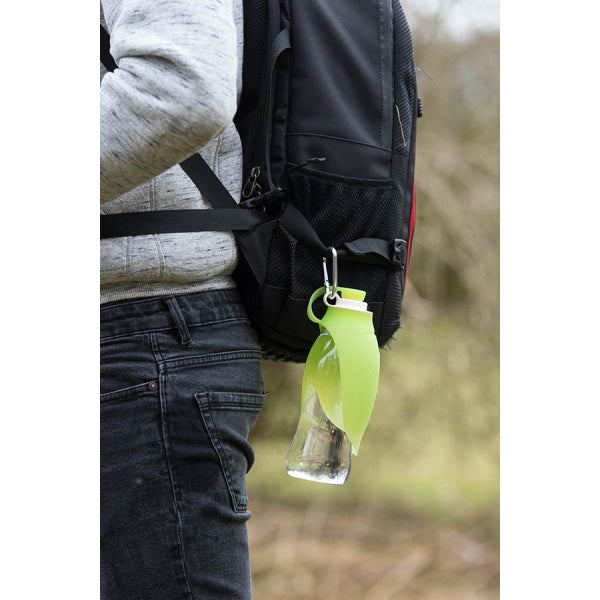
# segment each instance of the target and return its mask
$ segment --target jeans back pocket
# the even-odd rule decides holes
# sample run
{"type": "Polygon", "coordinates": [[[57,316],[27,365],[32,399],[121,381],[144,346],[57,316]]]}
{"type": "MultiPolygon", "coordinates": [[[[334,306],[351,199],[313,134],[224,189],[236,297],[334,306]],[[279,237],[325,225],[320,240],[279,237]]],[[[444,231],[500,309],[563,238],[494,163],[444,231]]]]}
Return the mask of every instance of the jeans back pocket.
{"type": "Polygon", "coordinates": [[[249,433],[256,421],[266,395],[236,392],[208,391],[195,394],[195,398],[212,445],[218,457],[234,510],[239,513],[247,510],[248,498],[246,489],[245,476],[254,463],[254,452],[248,440],[249,433]]]}

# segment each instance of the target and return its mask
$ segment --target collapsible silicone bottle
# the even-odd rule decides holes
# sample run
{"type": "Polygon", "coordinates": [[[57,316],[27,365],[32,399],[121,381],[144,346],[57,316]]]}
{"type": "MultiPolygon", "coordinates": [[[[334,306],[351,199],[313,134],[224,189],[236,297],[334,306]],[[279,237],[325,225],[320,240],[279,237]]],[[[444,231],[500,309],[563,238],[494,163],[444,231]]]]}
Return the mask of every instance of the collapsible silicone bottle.
{"type": "Polygon", "coordinates": [[[334,304],[330,304],[324,295],[327,308],[322,320],[315,316],[311,305],[317,298],[325,293],[325,288],[318,289],[310,299],[307,312],[310,319],[319,324],[321,332],[311,349],[307,358],[303,379],[300,416],[298,426],[287,456],[286,467],[290,476],[313,481],[341,485],[347,481],[351,468],[352,454],[356,455],[371,415],[377,391],[379,372],[379,350],[373,327],[372,314],[364,301],[365,291],[339,287],[334,304]]]}

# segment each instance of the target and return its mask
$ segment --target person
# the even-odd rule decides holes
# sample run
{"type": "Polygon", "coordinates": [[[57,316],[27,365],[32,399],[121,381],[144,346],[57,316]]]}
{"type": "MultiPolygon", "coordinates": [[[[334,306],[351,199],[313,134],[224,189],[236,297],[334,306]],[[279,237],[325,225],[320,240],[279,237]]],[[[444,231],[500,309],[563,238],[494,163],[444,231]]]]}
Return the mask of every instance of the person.
{"type": "MultiPolygon", "coordinates": [[[[259,345],[231,277],[238,256],[234,238],[230,231],[134,236],[102,240],[100,251],[101,515],[101,596],[103,600],[250,599],[251,582],[246,524],[249,517],[245,477],[255,458],[247,437],[264,402],[259,345]]],[[[234,197],[240,198],[242,151],[233,118],[240,95],[243,28],[243,0],[101,0],[101,23],[109,33],[117,69],[107,73],[101,64],[101,132],[100,197],[102,214],[181,208],[211,208],[177,163],[198,150],[234,197]]]]}

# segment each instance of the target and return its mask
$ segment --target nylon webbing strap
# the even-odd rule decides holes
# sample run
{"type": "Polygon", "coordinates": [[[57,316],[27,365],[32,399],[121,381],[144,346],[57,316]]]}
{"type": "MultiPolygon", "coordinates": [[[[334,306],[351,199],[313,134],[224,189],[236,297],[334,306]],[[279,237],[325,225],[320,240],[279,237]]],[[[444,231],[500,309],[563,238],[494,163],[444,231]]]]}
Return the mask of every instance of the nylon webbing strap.
{"type": "Polygon", "coordinates": [[[145,235],[159,233],[174,233],[208,231],[231,231],[248,230],[272,219],[265,214],[257,211],[240,209],[239,207],[234,209],[216,209],[206,210],[198,209],[164,210],[129,213],[121,213],[101,216],[100,236],[102,239],[135,235],[145,235]]]}
{"type": "Polygon", "coordinates": [[[282,225],[286,228],[289,233],[309,249],[311,249],[318,257],[329,256],[330,252],[320,239],[314,229],[306,218],[294,205],[287,203],[278,218],[282,225]]]}
{"type": "Polygon", "coordinates": [[[208,200],[213,207],[225,209],[231,208],[240,209],[236,202],[214,172],[198,153],[192,155],[180,163],[181,167],[201,192],[203,197],[208,200]]]}
{"type": "MultiPolygon", "coordinates": [[[[181,167],[190,178],[202,194],[214,208],[210,210],[171,210],[101,215],[100,224],[100,239],[137,235],[145,235],[159,233],[173,233],[207,231],[231,231],[248,230],[271,219],[263,213],[241,209],[225,187],[201,156],[197,152],[180,163],[181,167]]],[[[110,35],[101,25],[100,30],[100,53],[102,62],[108,71],[114,71],[117,66],[110,52],[110,35]]]]}

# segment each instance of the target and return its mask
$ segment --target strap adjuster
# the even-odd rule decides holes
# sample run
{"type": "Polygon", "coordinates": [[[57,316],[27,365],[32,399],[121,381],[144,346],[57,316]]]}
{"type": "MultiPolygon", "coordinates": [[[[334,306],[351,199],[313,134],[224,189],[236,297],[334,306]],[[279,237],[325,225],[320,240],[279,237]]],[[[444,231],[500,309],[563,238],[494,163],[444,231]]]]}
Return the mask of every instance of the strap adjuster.
{"type": "Polygon", "coordinates": [[[407,242],[402,239],[395,239],[393,243],[393,247],[392,264],[399,269],[403,271],[406,267],[407,251],[407,242]]]}

